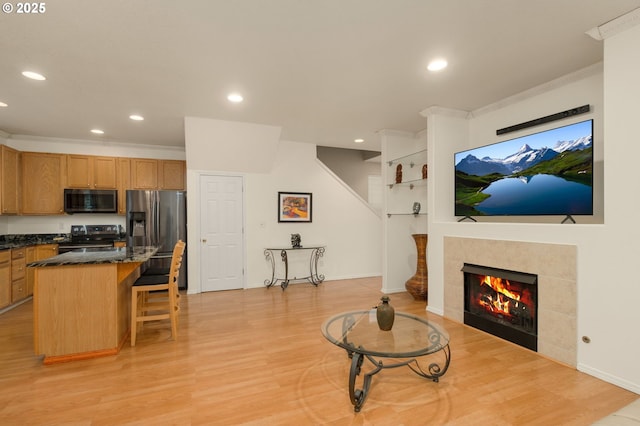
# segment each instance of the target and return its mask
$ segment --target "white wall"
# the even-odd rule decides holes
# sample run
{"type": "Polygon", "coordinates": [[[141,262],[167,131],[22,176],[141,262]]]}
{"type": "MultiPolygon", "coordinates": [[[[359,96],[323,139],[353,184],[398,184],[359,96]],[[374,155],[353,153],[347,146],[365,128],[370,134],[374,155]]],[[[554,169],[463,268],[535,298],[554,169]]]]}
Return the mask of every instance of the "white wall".
{"type": "Polygon", "coordinates": [[[638,251],[635,245],[640,239],[640,229],[635,222],[636,213],[640,210],[640,201],[636,187],[637,160],[640,156],[640,145],[638,141],[638,114],[637,101],[640,97],[640,86],[637,79],[640,74],[640,57],[637,53],[640,42],[640,25],[605,40],[604,102],[605,144],[605,229],[601,239],[589,242],[597,255],[593,257],[594,265],[590,268],[598,271],[591,287],[580,295],[580,326],[596,339],[595,344],[584,347],[579,359],[583,370],[593,374],[622,380],[626,387],[640,394],[640,340],[635,328],[640,322],[640,310],[637,305],[640,298],[640,279],[637,273],[638,251]]]}
{"type": "MultiPolygon", "coordinates": [[[[111,156],[118,157],[167,159],[184,160],[185,156],[184,148],[117,143],[106,141],[80,140],[18,136],[12,136],[0,141],[1,143],[21,151],[76,154],[111,156]]],[[[66,215],[38,216],[9,216],[0,218],[0,234],[69,233],[72,224],[115,224],[125,226],[125,217],[115,214],[81,214],[66,215]],[[6,222],[6,228],[2,228],[2,221],[6,222]]],[[[64,196],[61,192],[60,197],[64,196]]]]}
{"type": "Polygon", "coordinates": [[[188,167],[194,170],[211,170],[233,172],[250,172],[268,173],[275,160],[281,131],[281,127],[192,117],[185,117],[185,148],[187,152],[188,167]]]}
{"type": "Polygon", "coordinates": [[[429,258],[430,302],[429,310],[440,312],[442,308],[443,259],[435,253],[442,253],[444,236],[566,244],[577,246],[578,354],[578,369],[635,392],[640,392],[640,340],[632,329],[640,320],[637,302],[640,298],[638,275],[628,269],[637,261],[636,250],[630,249],[638,238],[639,230],[633,224],[633,213],[640,209],[640,202],[630,181],[636,168],[635,159],[640,158],[640,147],[636,142],[637,126],[633,102],[640,93],[635,77],[640,71],[640,60],[632,54],[640,41],[640,27],[606,42],[605,73],[597,65],[529,92],[471,114],[467,120],[451,118],[437,111],[428,115],[430,167],[435,173],[434,201],[430,211],[429,227],[431,254],[429,258]],[[531,129],[536,131],[590,118],[594,119],[594,148],[596,164],[594,179],[596,210],[593,218],[577,217],[578,224],[560,224],[557,218],[523,218],[508,223],[501,221],[473,223],[469,222],[457,223],[453,213],[453,154],[457,151],[498,141],[494,130],[589,103],[592,109],[590,113],[531,129]],[[581,336],[589,336],[591,343],[583,343],[581,336]]]}
{"type": "MultiPolygon", "coordinates": [[[[319,268],[328,280],[381,275],[381,220],[370,207],[336,179],[316,157],[316,146],[312,144],[277,140],[273,127],[254,124],[201,119],[185,120],[187,160],[187,184],[189,194],[200,194],[199,181],[202,174],[217,174],[243,176],[245,184],[245,209],[246,287],[261,287],[271,275],[270,265],[264,257],[264,248],[270,246],[290,246],[290,233],[301,233],[302,245],[323,244],[328,246],[319,268]],[[313,223],[277,223],[277,195],[279,191],[311,192],[313,199],[313,223]],[[216,156],[217,151],[226,149],[225,144],[216,145],[214,149],[206,142],[220,140],[220,135],[225,135],[226,142],[241,143],[249,157],[262,150],[267,143],[272,151],[269,156],[262,156],[259,163],[244,161],[244,157],[236,158],[234,165],[227,161],[224,170],[218,170],[215,162],[206,160],[216,156]],[[191,158],[199,158],[195,169],[191,158]],[[249,140],[242,135],[250,135],[249,140]]],[[[189,230],[189,292],[198,292],[200,276],[200,238],[197,227],[191,226],[189,230]]],[[[198,224],[200,205],[197,195],[188,198],[188,222],[198,224]]]]}

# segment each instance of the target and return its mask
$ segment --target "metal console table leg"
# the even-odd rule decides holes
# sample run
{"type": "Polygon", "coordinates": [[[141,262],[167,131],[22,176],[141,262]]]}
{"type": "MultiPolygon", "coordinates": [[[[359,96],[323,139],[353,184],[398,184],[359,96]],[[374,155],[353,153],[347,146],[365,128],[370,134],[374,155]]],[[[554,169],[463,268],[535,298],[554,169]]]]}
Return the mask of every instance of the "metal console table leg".
{"type": "Polygon", "coordinates": [[[281,257],[284,264],[285,270],[285,277],[281,285],[281,287],[283,291],[287,288],[289,283],[288,274],[288,260],[287,251],[285,250],[281,250],[281,257]]]}
{"type": "Polygon", "coordinates": [[[266,248],[264,251],[265,258],[269,261],[271,268],[271,278],[264,281],[265,286],[271,287],[281,282],[282,291],[287,288],[291,280],[307,280],[314,285],[317,286],[325,280],[325,275],[318,273],[318,267],[319,259],[325,254],[325,248],[321,246],[319,247],[281,248],[266,248]],[[309,275],[302,277],[293,276],[290,280],[289,276],[288,251],[304,251],[309,254],[309,275]],[[279,251],[281,259],[284,265],[284,278],[280,278],[276,276],[276,272],[275,251],[279,251]]]}
{"type": "Polygon", "coordinates": [[[309,281],[316,286],[324,281],[324,275],[318,273],[318,263],[320,258],[323,257],[325,251],[324,247],[320,247],[312,250],[310,258],[310,272],[309,281]]]}

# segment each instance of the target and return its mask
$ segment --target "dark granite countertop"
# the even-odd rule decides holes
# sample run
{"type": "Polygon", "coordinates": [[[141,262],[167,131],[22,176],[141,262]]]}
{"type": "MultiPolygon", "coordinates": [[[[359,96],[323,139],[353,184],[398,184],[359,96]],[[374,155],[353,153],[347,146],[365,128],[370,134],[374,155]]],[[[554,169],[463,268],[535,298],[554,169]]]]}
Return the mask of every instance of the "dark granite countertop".
{"type": "Polygon", "coordinates": [[[70,241],[70,234],[10,234],[8,235],[0,235],[0,250],[25,247],[28,246],[46,244],[57,244],[70,241]]]}
{"type": "Polygon", "coordinates": [[[149,260],[157,251],[157,247],[133,247],[135,248],[124,247],[118,248],[114,247],[112,248],[93,248],[79,249],[28,264],[27,267],[44,267],[70,265],[82,265],[93,264],[143,262],[149,260]]]}

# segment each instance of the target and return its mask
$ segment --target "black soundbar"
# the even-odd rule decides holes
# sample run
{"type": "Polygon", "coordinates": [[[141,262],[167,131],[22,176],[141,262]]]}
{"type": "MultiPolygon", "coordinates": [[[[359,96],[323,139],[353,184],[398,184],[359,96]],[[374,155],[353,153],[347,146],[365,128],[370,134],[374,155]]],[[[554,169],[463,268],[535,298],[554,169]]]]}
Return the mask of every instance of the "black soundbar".
{"type": "Polygon", "coordinates": [[[500,135],[534,126],[539,125],[558,120],[577,115],[589,112],[590,110],[590,104],[585,105],[581,106],[536,119],[526,122],[514,125],[500,129],[496,130],[496,134],[500,135]]]}

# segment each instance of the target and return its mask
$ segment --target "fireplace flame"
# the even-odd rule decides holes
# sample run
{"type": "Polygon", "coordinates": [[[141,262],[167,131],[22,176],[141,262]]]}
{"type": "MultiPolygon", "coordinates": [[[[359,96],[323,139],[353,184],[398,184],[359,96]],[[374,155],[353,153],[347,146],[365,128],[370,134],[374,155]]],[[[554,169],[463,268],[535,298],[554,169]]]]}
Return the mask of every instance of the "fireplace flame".
{"type": "Polygon", "coordinates": [[[497,292],[497,293],[505,295],[510,298],[519,301],[521,297],[519,293],[515,293],[510,290],[511,286],[509,280],[497,277],[485,276],[479,285],[487,285],[497,292]]]}
{"type": "Polygon", "coordinates": [[[486,285],[493,289],[496,293],[495,298],[485,294],[483,298],[479,301],[479,304],[495,312],[502,312],[508,314],[511,312],[511,304],[513,304],[513,308],[518,308],[521,297],[519,293],[512,292],[510,288],[512,286],[508,280],[497,277],[487,276],[486,276],[480,281],[480,286],[486,285]]]}

